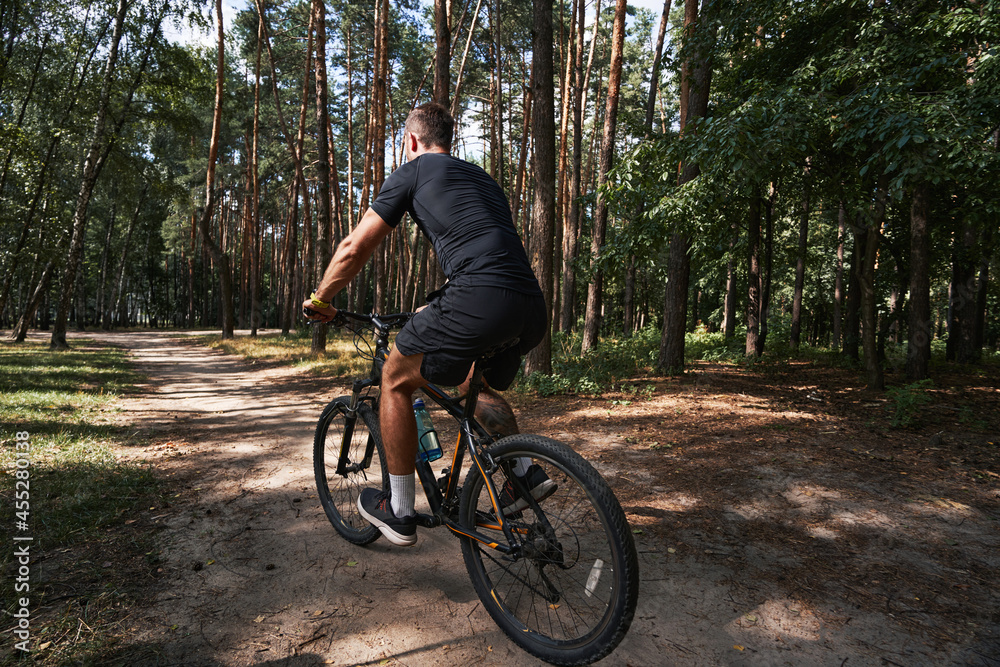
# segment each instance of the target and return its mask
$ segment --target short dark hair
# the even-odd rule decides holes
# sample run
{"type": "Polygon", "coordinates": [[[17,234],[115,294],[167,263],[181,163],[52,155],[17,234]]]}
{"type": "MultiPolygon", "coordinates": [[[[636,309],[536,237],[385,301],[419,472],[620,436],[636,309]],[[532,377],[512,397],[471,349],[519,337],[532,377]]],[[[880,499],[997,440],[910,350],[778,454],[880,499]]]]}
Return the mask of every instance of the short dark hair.
{"type": "Polygon", "coordinates": [[[412,110],[406,119],[405,130],[416,136],[428,147],[438,147],[450,151],[452,142],[454,126],[454,120],[449,110],[439,103],[431,102],[421,105],[412,110]]]}

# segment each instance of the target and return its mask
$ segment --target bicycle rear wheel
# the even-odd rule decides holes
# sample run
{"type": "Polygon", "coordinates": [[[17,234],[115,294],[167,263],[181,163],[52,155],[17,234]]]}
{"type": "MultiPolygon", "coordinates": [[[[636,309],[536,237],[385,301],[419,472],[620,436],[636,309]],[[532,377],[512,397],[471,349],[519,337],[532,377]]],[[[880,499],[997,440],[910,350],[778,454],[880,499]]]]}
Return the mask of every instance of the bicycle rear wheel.
{"type": "Polygon", "coordinates": [[[361,403],[355,413],[349,411],[351,397],[344,396],[331,401],[321,415],[314,437],[314,469],[319,498],[327,516],[339,534],[352,543],[363,545],[371,543],[381,535],[380,531],[358,513],[357,500],[364,487],[388,488],[388,475],[377,417],[368,403],[361,403]],[[337,472],[342,450],[346,456],[342,473],[337,472]]]}
{"type": "MultiPolygon", "coordinates": [[[[521,554],[513,560],[479,541],[462,538],[464,561],[481,602],[508,636],[530,653],[553,664],[570,665],[589,664],[609,654],[622,640],[633,619],[638,593],[638,560],[632,536],[623,510],[605,481],[584,459],[561,443],[540,436],[510,435],[488,449],[498,466],[491,478],[499,494],[508,478],[511,464],[519,457],[530,457],[557,486],[542,501],[524,499],[528,506],[506,519],[523,544],[521,554]]],[[[460,522],[502,544],[507,543],[496,517],[481,473],[474,465],[465,482],[460,510],[460,522]]]]}

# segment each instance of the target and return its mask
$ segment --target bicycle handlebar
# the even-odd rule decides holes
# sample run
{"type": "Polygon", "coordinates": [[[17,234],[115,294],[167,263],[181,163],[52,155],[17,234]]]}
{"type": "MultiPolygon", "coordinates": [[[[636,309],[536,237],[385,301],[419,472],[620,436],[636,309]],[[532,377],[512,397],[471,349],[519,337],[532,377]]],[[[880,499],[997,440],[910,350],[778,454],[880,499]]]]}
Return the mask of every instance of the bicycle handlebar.
{"type": "Polygon", "coordinates": [[[343,310],[338,310],[336,315],[331,323],[335,326],[343,326],[348,319],[367,324],[373,325],[379,328],[383,327],[388,329],[401,327],[412,317],[414,313],[406,312],[382,315],[376,313],[366,314],[355,313],[343,310]]]}
{"type": "MultiPolygon", "coordinates": [[[[402,327],[415,313],[406,312],[383,315],[374,313],[368,314],[362,314],[338,309],[336,314],[329,324],[335,327],[341,327],[346,325],[349,319],[380,328],[392,329],[402,327]]],[[[309,317],[310,312],[317,312],[305,306],[302,310],[308,324],[317,322],[309,317]]]]}

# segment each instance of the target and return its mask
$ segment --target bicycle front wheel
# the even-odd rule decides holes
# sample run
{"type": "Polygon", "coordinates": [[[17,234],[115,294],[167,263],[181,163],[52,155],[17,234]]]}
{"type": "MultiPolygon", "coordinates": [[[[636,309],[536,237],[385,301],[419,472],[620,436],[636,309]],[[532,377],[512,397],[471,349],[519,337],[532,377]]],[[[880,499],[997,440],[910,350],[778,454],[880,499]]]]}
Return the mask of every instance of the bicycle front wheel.
{"type": "Polygon", "coordinates": [[[369,544],[380,536],[379,530],[359,514],[356,502],[361,491],[367,487],[388,488],[388,475],[377,417],[368,403],[361,403],[353,414],[349,409],[351,397],[344,396],[331,401],[323,411],[314,435],[314,469],[319,497],[326,515],[340,535],[352,543],[362,545],[369,544]]]}
{"type": "MultiPolygon", "coordinates": [[[[638,594],[638,560],[629,526],[621,506],[601,476],[583,458],[561,443],[540,436],[512,435],[499,441],[489,449],[497,468],[491,479],[502,499],[522,498],[504,509],[507,522],[523,546],[513,559],[478,541],[463,537],[462,546],[465,563],[480,601],[508,636],[530,653],[552,664],[571,665],[589,664],[609,654],[621,641],[633,620],[638,594]],[[546,482],[538,500],[528,499],[524,485],[513,494],[502,492],[515,459],[529,457],[555,486],[546,482]]],[[[460,510],[461,523],[501,544],[506,542],[480,471],[474,465],[465,482],[460,510]]],[[[539,471],[529,471],[528,479],[539,480],[539,471]]]]}

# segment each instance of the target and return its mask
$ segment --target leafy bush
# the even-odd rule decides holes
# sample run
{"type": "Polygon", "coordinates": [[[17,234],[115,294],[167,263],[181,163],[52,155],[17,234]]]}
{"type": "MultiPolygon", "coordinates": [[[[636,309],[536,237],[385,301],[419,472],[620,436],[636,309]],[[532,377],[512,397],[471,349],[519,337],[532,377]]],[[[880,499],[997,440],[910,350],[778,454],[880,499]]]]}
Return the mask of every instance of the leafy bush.
{"type": "Polygon", "coordinates": [[[930,402],[931,398],[926,391],[934,385],[931,379],[925,379],[900,387],[890,387],[886,392],[893,410],[892,426],[898,428],[905,428],[913,425],[917,418],[920,408],[930,402]]]}
{"type": "Polygon", "coordinates": [[[655,364],[658,352],[660,331],[651,325],[628,338],[608,338],[601,340],[596,349],[581,353],[583,335],[579,332],[568,333],[558,332],[553,335],[553,372],[549,374],[535,373],[521,381],[520,386],[532,389],[543,395],[572,393],[581,394],[597,394],[620,379],[644,373],[655,364]]]}
{"type": "MultiPolygon", "coordinates": [[[[581,354],[582,336],[580,332],[558,332],[553,335],[553,372],[549,374],[535,373],[519,381],[519,387],[535,390],[542,395],[567,394],[595,394],[608,389],[612,385],[624,379],[653,372],[658,360],[661,332],[657,326],[649,325],[630,337],[603,338],[596,348],[581,354]]],[[[685,334],[685,360],[743,361],[743,334],[727,340],[722,332],[709,333],[703,330],[685,334]]]]}
{"type": "Polygon", "coordinates": [[[727,340],[723,332],[708,332],[703,330],[687,333],[685,339],[685,361],[701,360],[706,361],[737,361],[743,359],[745,346],[745,328],[727,340]]]}

